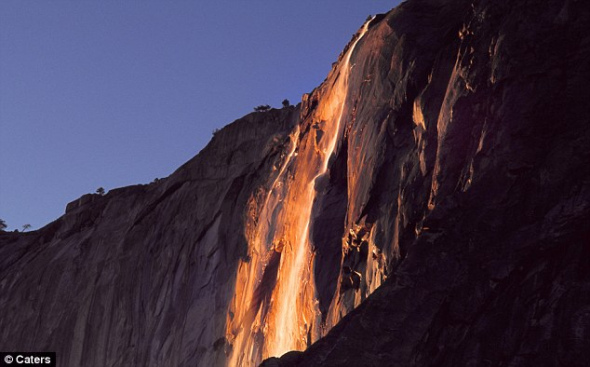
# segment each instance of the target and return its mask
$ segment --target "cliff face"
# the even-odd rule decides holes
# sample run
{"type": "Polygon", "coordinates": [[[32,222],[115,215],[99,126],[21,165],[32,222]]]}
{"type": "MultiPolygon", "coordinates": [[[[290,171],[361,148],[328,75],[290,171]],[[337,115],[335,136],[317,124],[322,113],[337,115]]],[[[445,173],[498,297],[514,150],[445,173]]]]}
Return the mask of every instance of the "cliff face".
{"type": "Polygon", "coordinates": [[[345,156],[348,177],[345,227],[370,227],[369,254],[344,247],[341,279],[349,267],[362,273],[359,290],[341,292],[336,301],[344,305],[348,297],[362,295],[372,262],[385,253],[387,279],[365,302],[351,312],[323,338],[301,354],[293,353],[266,362],[263,366],[585,366],[590,364],[590,175],[589,93],[590,71],[590,5],[579,1],[478,1],[474,2],[413,0],[403,4],[378,23],[359,43],[356,70],[358,100],[353,102],[356,119],[351,119],[346,144],[337,157],[345,156]]]}
{"type": "Polygon", "coordinates": [[[307,350],[264,362],[267,366],[511,365],[588,365],[590,345],[590,141],[588,91],[590,83],[590,7],[582,1],[552,0],[532,4],[523,0],[468,1],[410,0],[387,14],[368,21],[349,43],[325,81],[296,107],[249,115],[222,129],[202,152],[166,179],[153,184],[112,190],[105,196],[88,195],[68,205],[66,215],[39,231],[25,234],[0,233],[0,344],[4,350],[53,350],[66,365],[103,366],[135,365],[156,366],[253,366],[291,350],[307,350]]]}
{"type": "Polygon", "coordinates": [[[207,147],[168,178],[156,183],[111,190],[106,196],[90,195],[69,204],[65,215],[38,231],[24,234],[0,233],[0,344],[3,350],[56,351],[61,366],[202,366],[225,365],[225,321],[238,263],[247,256],[247,245],[244,235],[244,208],[252,192],[265,183],[272,171],[272,163],[279,158],[289,141],[288,134],[296,121],[297,109],[291,108],[246,116],[218,132],[207,147]]]}

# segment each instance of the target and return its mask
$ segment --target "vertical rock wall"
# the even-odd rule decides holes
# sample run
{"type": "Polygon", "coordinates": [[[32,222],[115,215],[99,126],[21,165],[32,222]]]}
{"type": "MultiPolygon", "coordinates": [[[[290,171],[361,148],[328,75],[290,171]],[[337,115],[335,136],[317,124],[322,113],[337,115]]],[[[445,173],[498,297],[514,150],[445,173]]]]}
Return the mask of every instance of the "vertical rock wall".
{"type": "Polygon", "coordinates": [[[345,225],[352,230],[345,243],[341,280],[336,319],[350,311],[325,337],[304,352],[266,361],[265,366],[582,366],[590,364],[590,246],[590,170],[590,107],[587,103],[590,81],[590,6],[582,1],[546,1],[533,3],[525,1],[408,1],[386,16],[359,44],[359,98],[348,138],[347,170],[349,199],[345,225]],[[386,256],[386,281],[356,309],[349,311],[364,296],[363,287],[370,288],[371,262],[380,259],[379,254],[386,256]],[[366,261],[363,240],[381,250],[366,261]],[[370,47],[381,41],[388,47],[370,47]],[[374,74],[381,83],[369,82],[374,74]],[[374,49],[384,50],[373,57],[374,49]]]}
{"type": "Polygon", "coordinates": [[[589,161],[590,8],[581,0],[516,1],[410,0],[387,14],[376,17],[355,35],[324,82],[295,107],[248,115],[218,132],[202,152],[161,182],[112,190],[105,196],[87,196],[70,204],[65,215],[41,230],[24,234],[0,233],[0,346],[6,350],[55,350],[61,363],[71,366],[249,366],[290,349],[308,350],[264,362],[276,366],[512,365],[587,365],[590,350],[588,220],[590,212],[589,161]]]}

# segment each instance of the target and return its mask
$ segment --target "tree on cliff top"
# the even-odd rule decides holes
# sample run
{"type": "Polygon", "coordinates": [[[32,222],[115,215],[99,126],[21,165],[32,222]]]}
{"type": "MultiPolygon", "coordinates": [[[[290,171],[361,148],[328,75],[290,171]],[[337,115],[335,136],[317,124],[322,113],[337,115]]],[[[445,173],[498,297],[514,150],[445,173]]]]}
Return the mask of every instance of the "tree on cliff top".
{"type": "Polygon", "coordinates": [[[6,222],[2,219],[0,219],[0,231],[2,231],[6,229],[7,227],[6,222]]]}
{"type": "Polygon", "coordinates": [[[266,112],[270,110],[271,108],[271,106],[267,104],[268,105],[260,105],[254,108],[255,112],[266,112]]]}

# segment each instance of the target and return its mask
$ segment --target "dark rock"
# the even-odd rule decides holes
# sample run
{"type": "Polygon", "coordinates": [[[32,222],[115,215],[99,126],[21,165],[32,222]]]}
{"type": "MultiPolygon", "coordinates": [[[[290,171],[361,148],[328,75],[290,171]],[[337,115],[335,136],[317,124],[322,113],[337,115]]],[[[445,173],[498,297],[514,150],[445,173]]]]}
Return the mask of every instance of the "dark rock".
{"type": "Polygon", "coordinates": [[[221,130],[203,151],[167,178],[152,184],[112,190],[106,196],[86,195],[69,205],[66,214],[46,227],[32,233],[0,235],[0,310],[0,344],[3,350],[55,351],[63,366],[161,365],[208,366],[223,365],[230,346],[225,338],[225,318],[238,262],[247,254],[241,215],[231,219],[231,212],[243,212],[250,193],[272,176],[272,167],[280,155],[285,137],[293,126],[296,108],[249,115],[221,130]]]}
{"type": "Polygon", "coordinates": [[[255,365],[265,357],[283,354],[284,348],[270,353],[272,338],[284,330],[267,321],[276,314],[276,289],[295,296],[291,345],[304,350],[264,361],[263,366],[582,366],[590,365],[590,169],[590,103],[590,7],[583,1],[553,0],[532,3],[522,0],[410,0],[370,22],[367,33],[357,32],[322,85],[304,97],[300,106],[249,114],[217,132],[208,146],[169,177],[149,185],[111,190],[106,196],[87,195],[67,205],[66,214],[43,229],[29,233],[0,233],[0,341],[3,350],[52,350],[69,366],[194,366],[255,365]],[[304,213],[309,236],[310,256],[302,261],[308,277],[297,274],[297,292],[285,286],[282,268],[300,242],[268,235],[272,230],[295,227],[304,213]],[[332,106],[342,107],[337,123],[330,122],[332,106]],[[322,145],[337,135],[332,152],[322,145]],[[259,224],[269,223],[268,232],[259,232],[259,224]]]}
{"type": "MultiPolygon", "coordinates": [[[[587,100],[590,79],[590,8],[586,2],[548,1],[533,4],[525,1],[418,1],[407,1],[371,28],[356,52],[358,76],[374,75],[356,104],[357,117],[349,135],[348,148],[378,146],[385,155],[375,156],[375,163],[358,162],[359,176],[376,178],[351,198],[365,204],[346,214],[354,220],[365,215],[381,224],[390,212],[397,218],[385,220],[395,229],[375,237],[375,244],[394,243],[399,252],[397,257],[387,245],[380,245],[391,269],[384,284],[348,315],[325,336],[305,351],[297,366],[583,366],[590,364],[590,264],[589,259],[590,219],[590,111],[587,100]],[[382,102],[390,109],[387,129],[370,127],[382,102]],[[381,43],[389,45],[379,56],[392,65],[380,65],[369,56],[381,43]],[[375,144],[375,131],[389,131],[389,138],[375,144]],[[390,84],[380,84],[375,80],[389,80],[390,84]]],[[[352,270],[341,275],[350,289],[352,270]]],[[[380,251],[372,251],[371,260],[376,260],[380,251]]]]}

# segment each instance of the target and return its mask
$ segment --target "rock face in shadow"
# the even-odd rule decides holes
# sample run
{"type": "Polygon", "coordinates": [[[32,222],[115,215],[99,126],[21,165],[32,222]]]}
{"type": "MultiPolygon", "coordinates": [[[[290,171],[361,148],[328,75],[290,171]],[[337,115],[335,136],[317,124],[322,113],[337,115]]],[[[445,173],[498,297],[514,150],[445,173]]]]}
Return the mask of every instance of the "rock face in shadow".
{"type": "MultiPolygon", "coordinates": [[[[587,101],[590,94],[590,5],[579,1],[478,1],[474,2],[414,0],[403,4],[380,20],[359,44],[356,56],[358,101],[354,104],[357,118],[349,126],[346,155],[349,197],[346,225],[360,229],[380,227],[378,234],[368,236],[374,260],[386,255],[387,279],[359,306],[350,312],[324,337],[302,353],[267,360],[263,366],[585,366],[590,362],[590,109],[587,101]]],[[[357,244],[348,252],[344,249],[342,274],[361,273],[360,287],[349,277],[340,284],[340,300],[350,293],[362,291],[371,259],[366,260],[357,244]]],[[[354,230],[346,243],[358,242],[359,230],[354,230]]]]}
{"type": "Polygon", "coordinates": [[[372,19],[355,35],[324,82],[295,107],[250,114],[219,131],[207,147],[166,179],[155,183],[112,190],[105,196],[87,195],[67,205],[66,215],[38,231],[21,234],[0,232],[0,344],[3,350],[52,350],[66,366],[254,366],[264,360],[263,366],[582,366],[590,365],[590,104],[590,6],[582,0],[550,0],[534,3],[521,0],[409,0],[390,12],[372,19]],[[274,355],[284,347],[306,351],[274,355]],[[283,296],[294,297],[286,307],[278,308],[283,296]]]}
{"type": "Polygon", "coordinates": [[[3,351],[56,351],[60,366],[206,366],[225,365],[225,320],[238,262],[248,254],[247,244],[244,238],[243,211],[251,192],[268,180],[273,164],[279,160],[298,113],[296,107],[248,115],[216,133],[210,144],[168,178],[156,183],[111,190],[106,196],[86,195],[67,206],[67,214],[38,231],[24,234],[0,233],[0,344],[3,351]]]}

